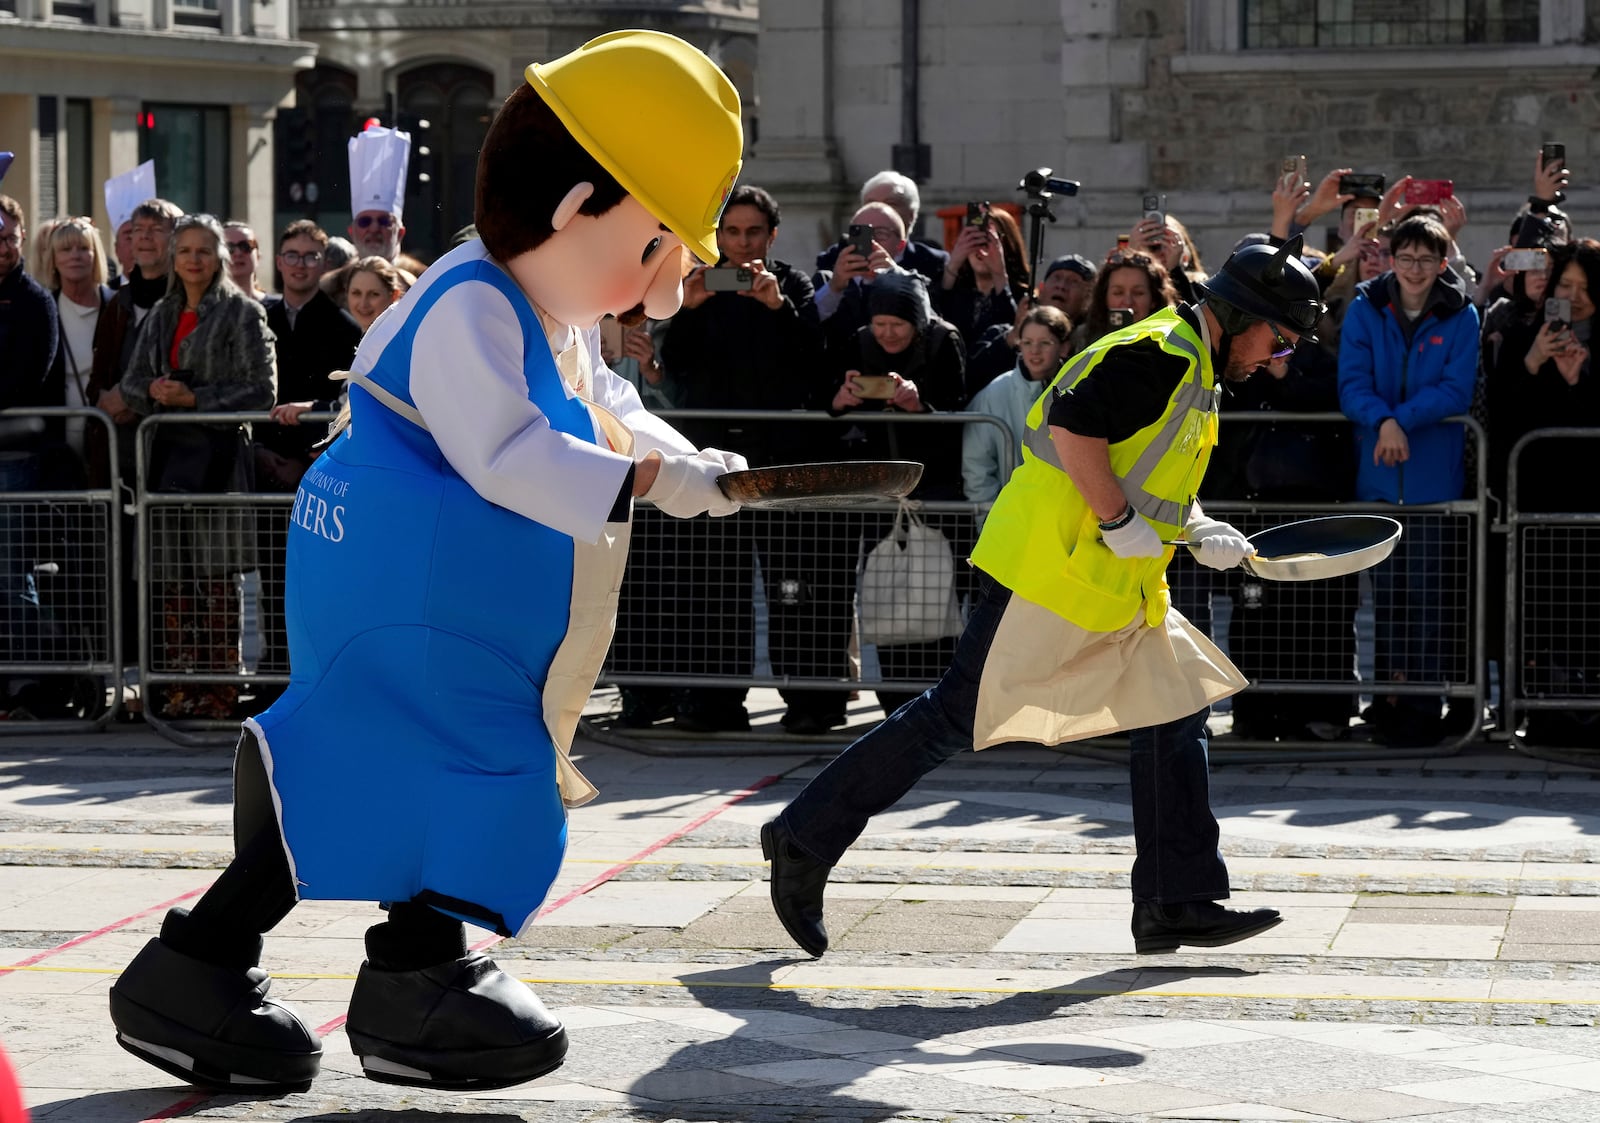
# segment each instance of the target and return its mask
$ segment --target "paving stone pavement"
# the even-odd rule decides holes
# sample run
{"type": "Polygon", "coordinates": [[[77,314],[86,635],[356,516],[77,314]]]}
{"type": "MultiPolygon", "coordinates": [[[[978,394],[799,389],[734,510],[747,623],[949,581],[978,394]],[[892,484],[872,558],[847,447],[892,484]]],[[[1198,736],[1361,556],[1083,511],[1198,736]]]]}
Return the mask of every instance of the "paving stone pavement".
{"type": "Polygon", "coordinates": [[[437,1094],[365,1081],[340,1028],[372,905],[304,902],[267,940],[276,991],[324,1033],[325,1068],[311,1092],[270,1101],[211,1095],[182,1086],[114,1046],[105,990],[174,902],[194,898],[231,855],[228,751],[177,747],[142,732],[0,739],[0,1030],[36,1119],[64,1123],[170,1118],[422,1122],[465,1114],[492,1120],[671,1121],[1374,1120],[1595,1122],[1600,1111],[1600,774],[1482,747],[1424,762],[1218,765],[1211,786],[1238,905],[1279,907],[1283,925],[1230,948],[1137,957],[1128,929],[1132,842],[1125,771],[1112,762],[1027,747],[958,757],[876,822],[835,872],[827,900],[832,949],[817,961],[796,951],[771,913],[756,831],[826,761],[804,742],[742,744],[580,744],[581,765],[602,796],[572,813],[569,857],[539,924],[521,940],[487,941],[503,967],[530,983],[565,1020],[573,1044],[565,1066],[537,1082],[489,1094],[437,1094]]]}

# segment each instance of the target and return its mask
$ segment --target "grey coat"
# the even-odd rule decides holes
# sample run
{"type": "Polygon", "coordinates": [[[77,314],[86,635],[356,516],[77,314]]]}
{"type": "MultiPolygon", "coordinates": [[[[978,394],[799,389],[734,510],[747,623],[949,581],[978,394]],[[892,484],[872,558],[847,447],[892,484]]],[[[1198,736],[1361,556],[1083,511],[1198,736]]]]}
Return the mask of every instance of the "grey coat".
{"type": "MultiPolygon", "coordinates": [[[[172,290],[155,305],[140,326],[132,358],[119,386],[129,407],[139,415],[270,410],[277,396],[274,340],[261,305],[239,291],[215,282],[200,301],[197,327],[179,344],[177,367],[171,363],[172,341],[187,299],[181,286],[172,290]],[[148,395],[153,380],[171,376],[177,370],[196,397],[195,407],[163,407],[148,395]]],[[[256,568],[255,523],[252,509],[200,498],[181,506],[163,505],[151,509],[149,528],[153,578],[165,582],[212,580],[256,568]]],[[[170,424],[157,427],[141,485],[146,489],[205,493],[254,491],[248,425],[170,424]]]]}

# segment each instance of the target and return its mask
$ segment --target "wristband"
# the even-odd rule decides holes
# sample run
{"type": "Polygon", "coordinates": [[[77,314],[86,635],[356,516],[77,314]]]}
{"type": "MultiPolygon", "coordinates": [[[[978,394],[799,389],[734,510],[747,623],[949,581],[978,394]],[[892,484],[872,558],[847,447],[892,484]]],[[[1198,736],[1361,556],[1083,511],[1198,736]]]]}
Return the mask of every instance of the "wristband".
{"type": "Polygon", "coordinates": [[[1116,531],[1130,524],[1138,512],[1128,503],[1120,515],[1110,521],[1097,523],[1099,528],[1102,532],[1116,531]]]}

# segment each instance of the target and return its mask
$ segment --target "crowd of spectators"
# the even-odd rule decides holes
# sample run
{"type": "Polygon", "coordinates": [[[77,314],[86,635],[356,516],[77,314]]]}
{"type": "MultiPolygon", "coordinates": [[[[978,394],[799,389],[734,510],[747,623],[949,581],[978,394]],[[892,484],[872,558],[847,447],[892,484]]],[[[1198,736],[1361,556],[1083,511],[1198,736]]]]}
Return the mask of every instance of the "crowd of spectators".
{"type": "MultiPolygon", "coordinates": [[[[368,257],[304,219],[280,231],[272,258],[276,293],[263,290],[260,240],[247,223],[188,213],[156,197],[139,204],[110,240],[86,217],[59,216],[30,227],[17,201],[0,195],[0,408],[96,407],[110,417],[119,455],[114,473],[108,429],[83,417],[0,420],[0,487],[14,491],[122,487],[123,661],[138,660],[137,526],[131,517],[139,424],[154,415],[269,413],[269,423],[215,422],[158,425],[151,436],[143,481],[152,493],[294,492],[327,426],[300,423],[304,413],[335,409],[343,388],[331,375],[349,368],[364,330],[409,287],[424,264],[399,252],[399,231],[371,222],[368,257]],[[337,264],[337,285],[324,285],[337,264]]],[[[244,712],[236,683],[206,680],[206,672],[231,676],[244,668],[241,580],[261,567],[261,541],[282,539],[246,507],[201,504],[174,508],[149,556],[149,598],[165,668],[195,676],[138,700],[168,718],[232,719],[244,712]]],[[[286,646],[275,584],[260,607],[264,643],[281,659],[286,646]]],[[[30,676],[23,699],[48,718],[58,697],[30,676]]],[[[0,710],[16,716],[29,711],[10,682],[0,682],[0,710]]],[[[33,564],[22,547],[6,552],[7,567],[33,564]]]]}
{"type": "MultiPolygon", "coordinates": [[[[1405,507],[1471,498],[1480,456],[1494,497],[1529,510],[1584,511],[1592,500],[1553,442],[1522,458],[1519,494],[1508,496],[1508,450],[1538,427],[1600,425],[1590,349],[1600,243],[1575,234],[1561,208],[1568,171],[1541,157],[1505,244],[1476,271],[1458,249],[1466,208],[1450,194],[1419,205],[1412,177],[1348,190],[1350,169],[1280,176],[1262,207],[1267,226],[1238,240],[1278,244],[1337,214],[1326,252],[1306,249],[1330,309],[1315,338],[1228,390],[1207,499],[1322,504],[1355,501],[1393,506],[1407,530],[1392,561],[1374,572],[1377,683],[1366,719],[1388,744],[1430,744],[1479,720],[1436,695],[1381,691],[1382,684],[1450,680],[1446,615],[1456,616],[1469,546],[1448,520],[1407,514],[1405,507]],[[1341,412],[1347,425],[1253,417],[1261,413],[1341,412]],[[1471,414],[1488,434],[1481,449],[1452,418],[1471,414]]],[[[1025,417],[1045,387],[1077,351],[1166,307],[1197,300],[1205,266],[1179,217],[1146,212],[1114,244],[1055,257],[1035,279],[1013,207],[974,202],[942,246],[918,239],[919,191],[908,177],[883,171],[862,184],[859,207],[811,268],[774,257],[780,202],[759,186],[738,185],[727,199],[718,234],[721,261],[686,276],[682,309],[667,322],[603,325],[603,355],[653,406],[729,414],[680,421],[694,441],[742,451],[754,467],[802,461],[917,460],[926,466],[914,500],[990,502],[1021,457],[1025,417]]],[[[0,347],[7,357],[0,406],[99,406],[122,428],[123,480],[132,479],[132,429],[151,412],[270,409],[276,425],[163,427],[152,460],[152,488],[294,490],[324,430],[300,418],[333,409],[361,336],[425,266],[399,251],[401,228],[368,214],[349,244],[302,220],[279,231],[272,260],[276,293],[261,289],[262,253],[254,230],[148,199],[108,247],[88,218],[57,218],[30,231],[16,203],[0,196],[0,347]]],[[[756,618],[748,591],[765,597],[774,675],[839,681],[838,689],[784,689],[786,728],[812,734],[841,724],[860,655],[851,630],[857,565],[888,525],[870,516],[838,517],[825,534],[796,533],[795,516],[751,515],[682,528],[695,547],[674,552],[647,534],[623,594],[623,634],[613,668],[642,675],[658,671],[670,645],[675,675],[741,677],[753,672],[756,618]]],[[[1232,577],[1232,654],[1251,675],[1354,682],[1356,579],[1273,589],[1232,577]]],[[[253,563],[242,527],[190,526],[183,588],[168,589],[172,619],[222,615],[228,577],[253,563]]],[[[1237,730],[1255,737],[1347,737],[1353,712],[1351,694],[1250,692],[1235,708],[1237,730]]],[[[670,718],[688,730],[747,729],[743,687],[627,688],[623,721],[642,726],[670,718]]],[[[96,428],[75,420],[22,439],[38,470],[63,487],[105,483],[110,465],[96,428]]],[[[949,639],[878,649],[885,710],[907,697],[894,683],[935,678],[949,659],[949,639]]],[[[232,698],[171,691],[169,713],[223,713],[232,698]]],[[[958,558],[965,555],[979,523],[969,517],[936,520],[958,558]]],[[[1185,591],[1176,569],[1177,602],[1206,625],[1212,588],[1185,591]]],[[[1504,607],[1491,583],[1486,625],[1492,638],[1504,607]]]]}

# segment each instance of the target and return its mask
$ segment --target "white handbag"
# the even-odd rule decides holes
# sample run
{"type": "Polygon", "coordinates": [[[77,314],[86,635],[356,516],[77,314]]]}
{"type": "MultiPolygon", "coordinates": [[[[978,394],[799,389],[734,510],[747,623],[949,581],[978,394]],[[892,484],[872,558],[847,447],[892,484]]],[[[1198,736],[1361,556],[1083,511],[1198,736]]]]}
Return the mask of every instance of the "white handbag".
{"type": "Polygon", "coordinates": [[[956,594],[955,561],[950,543],[940,531],[927,525],[912,509],[911,503],[901,502],[891,533],[867,553],[859,570],[857,599],[861,642],[884,645],[926,642],[959,635],[963,628],[956,594]]]}

